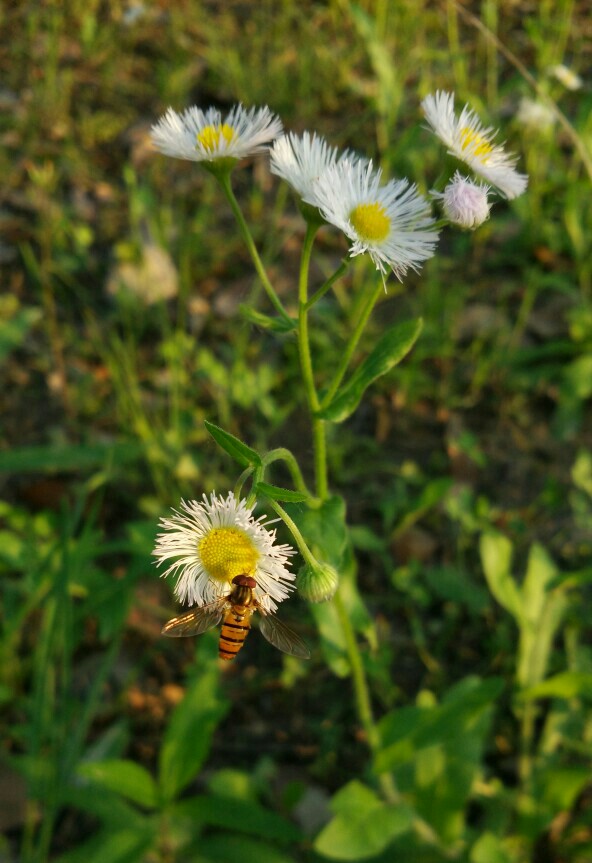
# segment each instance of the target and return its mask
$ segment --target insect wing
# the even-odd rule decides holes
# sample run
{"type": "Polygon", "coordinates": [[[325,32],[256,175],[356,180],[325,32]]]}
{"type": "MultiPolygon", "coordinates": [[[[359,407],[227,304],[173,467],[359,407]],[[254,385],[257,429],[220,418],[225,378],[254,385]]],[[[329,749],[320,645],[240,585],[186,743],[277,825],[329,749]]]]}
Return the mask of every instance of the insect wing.
{"type": "Polygon", "coordinates": [[[224,615],[225,605],[226,600],[198,608],[170,620],[163,626],[162,634],[169,637],[184,637],[198,635],[214,627],[220,623],[224,615]]]}
{"type": "Polygon", "coordinates": [[[259,628],[263,636],[276,648],[285,653],[296,657],[308,659],[311,655],[310,651],[304,640],[273,614],[266,614],[262,613],[259,617],[259,628]]]}

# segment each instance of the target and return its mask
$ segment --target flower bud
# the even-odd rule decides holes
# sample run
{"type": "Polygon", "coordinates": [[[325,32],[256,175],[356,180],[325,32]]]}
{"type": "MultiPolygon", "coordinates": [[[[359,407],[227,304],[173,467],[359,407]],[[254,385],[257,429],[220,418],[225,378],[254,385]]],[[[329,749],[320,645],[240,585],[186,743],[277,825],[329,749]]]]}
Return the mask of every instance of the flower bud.
{"type": "Polygon", "coordinates": [[[336,591],[338,586],[338,575],[335,569],[328,564],[322,563],[318,563],[314,565],[308,564],[301,568],[297,575],[296,584],[297,589],[305,600],[314,603],[324,602],[332,598],[336,591]]]}
{"type": "Polygon", "coordinates": [[[442,193],[434,193],[434,197],[442,199],[443,211],[451,223],[467,229],[475,229],[489,218],[490,204],[487,197],[490,187],[483,183],[477,183],[462,175],[457,171],[442,193]]]}

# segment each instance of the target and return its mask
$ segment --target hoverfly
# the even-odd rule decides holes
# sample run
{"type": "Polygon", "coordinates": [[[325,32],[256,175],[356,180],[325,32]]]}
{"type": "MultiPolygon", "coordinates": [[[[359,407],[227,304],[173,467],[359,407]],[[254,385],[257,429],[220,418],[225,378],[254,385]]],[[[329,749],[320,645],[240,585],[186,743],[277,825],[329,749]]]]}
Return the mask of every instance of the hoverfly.
{"type": "Polygon", "coordinates": [[[235,658],[243,645],[250,628],[250,619],[255,611],[260,611],[259,628],[264,637],[275,647],[285,653],[301,658],[310,658],[310,650],[301,638],[272,613],[266,612],[253,594],[257,584],[253,577],[243,574],[235,577],[232,581],[233,588],[228,595],[212,603],[194,609],[167,622],[162,629],[162,634],[171,637],[186,637],[200,634],[222,623],[219,642],[219,658],[230,661],[235,658]]]}

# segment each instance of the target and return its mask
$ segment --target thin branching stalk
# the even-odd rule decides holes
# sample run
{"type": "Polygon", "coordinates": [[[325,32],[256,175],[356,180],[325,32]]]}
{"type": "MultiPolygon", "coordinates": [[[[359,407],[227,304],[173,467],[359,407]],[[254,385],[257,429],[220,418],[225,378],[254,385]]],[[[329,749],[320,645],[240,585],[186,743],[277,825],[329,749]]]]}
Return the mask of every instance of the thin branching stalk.
{"type": "Polygon", "coordinates": [[[239,226],[244,241],[246,245],[257,273],[270,301],[280,316],[287,321],[291,320],[270,281],[250,231],[231,186],[230,175],[227,173],[217,177],[239,226]]]}

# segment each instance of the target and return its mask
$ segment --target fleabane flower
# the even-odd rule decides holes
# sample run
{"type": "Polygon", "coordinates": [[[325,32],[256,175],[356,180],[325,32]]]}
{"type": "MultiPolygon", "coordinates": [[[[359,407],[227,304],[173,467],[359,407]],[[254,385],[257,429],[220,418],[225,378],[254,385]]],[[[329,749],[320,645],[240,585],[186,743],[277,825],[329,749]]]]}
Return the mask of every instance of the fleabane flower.
{"type": "Polygon", "coordinates": [[[313,191],[314,184],[325,171],[335,166],[337,162],[344,160],[355,161],[359,158],[353,152],[348,150],[340,153],[338,149],[330,146],[326,141],[315,133],[311,134],[306,131],[300,136],[290,132],[274,141],[270,151],[270,169],[272,173],[287,181],[302,198],[310,197],[313,191]]]}
{"type": "Polygon", "coordinates": [[[165,155],[209,164],[224,160],[230,163],[266,149],[267,145],[283,132],[281,120],[266,107],[246,109],[240,104],[233,107],[224,121],[219,110],[212,108],[203,111],[194,105],[180,114],[169,108],[166,114],[151,128],[151,138],[155,148],[165,155]]]}
{"type": "Polygon", "coordinates": [[[285,599],[293,588],[294,574],[287,569],[290,564],[289,558],[296,553],[288,544],[276,544],[276,530],[269,530],[264,515],[257,519],[252,516],[253,509],[231,492],[224,498],[213,493],[209,499],[204,495],[201,501],[181,501],[180,510],[173,510],[173,516],[159,521],[162,532],[158,534],[153,553],[159,564],[169,563],[162,577],[172,576],[176,578],[175,593],[180,602],[200,606],[206,605],[231,593],[232,578],[244,574],[256,579],[255,597],[266,612],[274,612],[278,603],[285,599]]]}
{"type": "Polygon", "coordinates": [[[352,241],[349,251],[351,256],[368,253],[376,267],[383,275],[390,269],[400,281],[409,268],[417,271],[425,260],[433,256],[439,233],[432,229],[434,221],[431,217],[429,204],[406,179],[381,184],[381,170],[373,168],[372,162],[363,160],[340,160],[325,171],[313,185],[305,200],[319,209],[324,219],[340,229],[352,241]]]}
{"type": "Polygon", "coordinates": [[[432,192],[433,197],[441,200],[444,213],[450,222],[463,228],[470,229],[475,229],[489,218],[491,204],[488,200],[488,194],[490,187],[484,183],[478,183],[462,175],[457,171],[442,193],[432,192]]]}
{"type": "Polygon", "coordinates": [[[454,94],[441,91],[427,96],[421,104],[430,127],[437,136],[448,148],[448,152],[467,164],[473,171],[497,189],[506,198],[513,199],[523,193],[527,185],[527,176],[516,171],[515,166],[518,157],[507,153],[501,145],[494,144],[493,140],[497,132],[490,127],[484,127],[475,112],[466,105],[457,118],[454,108],[454,94]]]}

